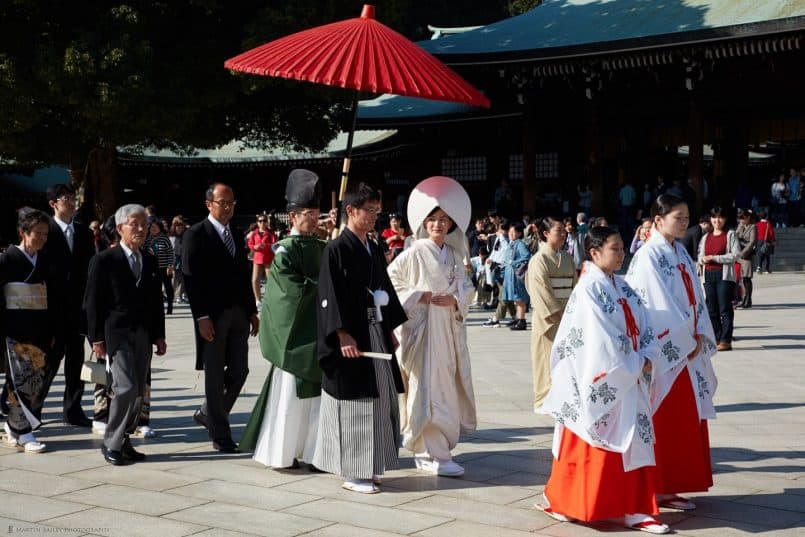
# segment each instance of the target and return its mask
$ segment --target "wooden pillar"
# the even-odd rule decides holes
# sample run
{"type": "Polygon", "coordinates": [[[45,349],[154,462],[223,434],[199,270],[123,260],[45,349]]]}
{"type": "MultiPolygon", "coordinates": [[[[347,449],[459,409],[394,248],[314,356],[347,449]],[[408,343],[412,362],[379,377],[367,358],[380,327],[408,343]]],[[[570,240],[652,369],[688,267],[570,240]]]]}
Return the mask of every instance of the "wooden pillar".
{"type": "Polygon", "coordinates": [[[583,180],[584,184],[590,184],[593,194],[592,214],[587,215],[588,217],[605,214],[605,192],[602,171],[603,148],[600,125],[600,116],[597,107],[589,104],[589,121],[587,125],[584,140],[584,167],[583,180]]]}
{"type": "Polygon", "coordinates": [[[536,199],[537,193],[536,170],[536,131],[532,128],[537,122],[531,120],[536,117],[536,111],[534,107],[529,107],[528,111],[522,122],[522,143],[523,165],[522,196],[522,211],[536,217],[537,208],[536,199]]]}
{"type": "Polygon", "coordinates": [[[695,195],[695,207],[691,207],[691,223],[695,223],[698,216],[702,214],[704,201],[703,176],[704,163],[703,154],[703,132],[704,126],[702,113],[695,100],[691,100],[689,111],[687,140],[689,148],[688,165],[688,176],[692,181],[692,185],[695,195]]]}
{"type": "MultiPolygon", "coordinates": [[[[486,159],[486,190],[484,198],[488,206],[491,206],[495,191],[500,184],[502,179],[507,179],[511,188],[514,184],[509,175],[508,156],[509,152],[508,148],[500,142],[501,137],[496,135],[495,139],[486,144],[483,149],[478,149],[479,154],[483,154],[486,159]]],[[[510,209],[513,213],[519,210],[518,197],[513,191],[513,199],[510,209]]],[[[499,125],[494,128],[501,128],[499,125]]]]}
{"type": "Polygon", "coordinates": [[[735,121],[728,121],[720,127],[720,142],[717,146],[718,154],[713,157],[717,160],[715,168],[720,172],[720,176],[710,186],[710,205],[719,205],[725,208],[731,207],[734,198],[737,185],[745,181],[748,173],[748,131],[746,126],[735,121]]]}

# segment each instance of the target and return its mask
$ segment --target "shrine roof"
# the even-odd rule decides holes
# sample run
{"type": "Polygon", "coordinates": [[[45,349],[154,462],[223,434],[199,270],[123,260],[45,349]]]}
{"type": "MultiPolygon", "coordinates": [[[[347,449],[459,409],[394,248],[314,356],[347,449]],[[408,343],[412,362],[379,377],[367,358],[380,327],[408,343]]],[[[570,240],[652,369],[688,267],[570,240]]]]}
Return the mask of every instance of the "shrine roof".
{"type": "Polygon", "coordinates": [[[548,0],[524,14],[499,21],[473,30],[418,43],[422,47],[449,65],[499,63],[560,58],[707,42],[805,29],[805,0],[548,0]]]}

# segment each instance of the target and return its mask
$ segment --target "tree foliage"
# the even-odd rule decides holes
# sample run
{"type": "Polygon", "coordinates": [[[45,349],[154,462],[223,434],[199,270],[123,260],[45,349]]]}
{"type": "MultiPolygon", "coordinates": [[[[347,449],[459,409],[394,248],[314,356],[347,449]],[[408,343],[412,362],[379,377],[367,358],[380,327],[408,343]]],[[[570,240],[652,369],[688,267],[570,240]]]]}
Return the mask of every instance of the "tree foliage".
{"type": "Polygon", "coordinates": [[[534,8],[543,3],[543,0],[511,0],[508,4],[507,9],[509,14],[513,16],[519,15],[528,11],[534,8]]]}
{"type": "MultiPolygon", "coordinates": [[[[256,147],[282,146],[298,149],[322,149],[336,133],[345,119],[347,93],[314,85],[250,76],[233,75],[222,67],[225,59],[282,35],[328,22],[358,16],[361,3],[342,0],[257,1],[195,0],[83,0],[77,3],[40,0],[8,0],[0,3],[0,158],[28,164],[68,163],[79,181],[85,168],[101,182],[112,180],[115,147],[159,147],[192,153],[193,149],[217,147],[236,138],[256,147]]],[[[378,6],[378,19],[412,38],[426,38],[426,23],[449,26],[489,23],[505,16],[505,4],[478,0],[455,1],[434,0],[425,4],[408,0],[390,0],[378,6]]],[[[103,196],[114,198],[114,188],[103,196]]]]}
{"type": "Polygon", "coordinates": [[[213,147],[240,136],[264,142],[322,148],[335,130],[327,110],[334,97],[328,91],[279,82],[256,84],[223,70],[223,60],[242,51],[249,26],[261,9],[260,2],[221,3],[214,1],[172,0],[168,2],[112,3],[99,1],[65,2],[16,1],[0,8],[0,122],[0,153],[15,159],[64,162],[67,155],[94,147],[116,146],[171,145],[180,148],[213,147]],[[292,129],[302,118],[306,129],[292,129]]]}

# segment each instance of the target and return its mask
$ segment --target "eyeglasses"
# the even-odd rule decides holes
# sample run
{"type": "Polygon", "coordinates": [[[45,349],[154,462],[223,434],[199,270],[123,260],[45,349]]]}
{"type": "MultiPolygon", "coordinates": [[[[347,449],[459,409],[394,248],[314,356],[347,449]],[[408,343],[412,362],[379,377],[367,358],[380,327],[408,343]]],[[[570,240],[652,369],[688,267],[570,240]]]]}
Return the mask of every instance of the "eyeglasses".
{"type": "Polygon", "coordinates": [[[359,207],[358,209],[366,212],[373,215],[379,214],[381,212],[381,208],[379,207],[359,207]]]}
{"type": "Polygon", "coordinates": [[[261,218],[256,220],[258,221],[256,222],[261,223],[265,223],[266,221],[266,219],[261,218]]]}
{"type": "Polygon", "coordinates": [[[232,207],[236,205],[237,204],[237,200],[211,200],[210,203],[212,203],[224,208],[228,207],[232,207]]]}
{"type": "Polygon", "coordinates": [[[60,201],[67,203],[76,203],[76,197],[71,195],[67,195],[59,197],[55,200],[60,201]]]}

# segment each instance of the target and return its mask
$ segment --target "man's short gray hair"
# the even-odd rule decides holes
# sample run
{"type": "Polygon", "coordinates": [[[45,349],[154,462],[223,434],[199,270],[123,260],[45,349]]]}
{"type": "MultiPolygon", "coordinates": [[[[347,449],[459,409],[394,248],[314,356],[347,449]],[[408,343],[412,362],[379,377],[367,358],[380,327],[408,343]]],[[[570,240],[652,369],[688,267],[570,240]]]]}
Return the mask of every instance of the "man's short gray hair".
{"type": "Polygon", "coordinates": [[[576,216],[576,219],[577,223],[581,223],[586,221],[587,219],[587,217],[586,213],[582,212],[578,212],[576,216]]]}
{"type": "Polygon", "coordinates": [[[116,225],[119,225],[127,223],[130,216],[138,214],[146,214],[145,207],[139,204],[128,204],[120,207],[115,213],[115,221],[116,225]]]}

